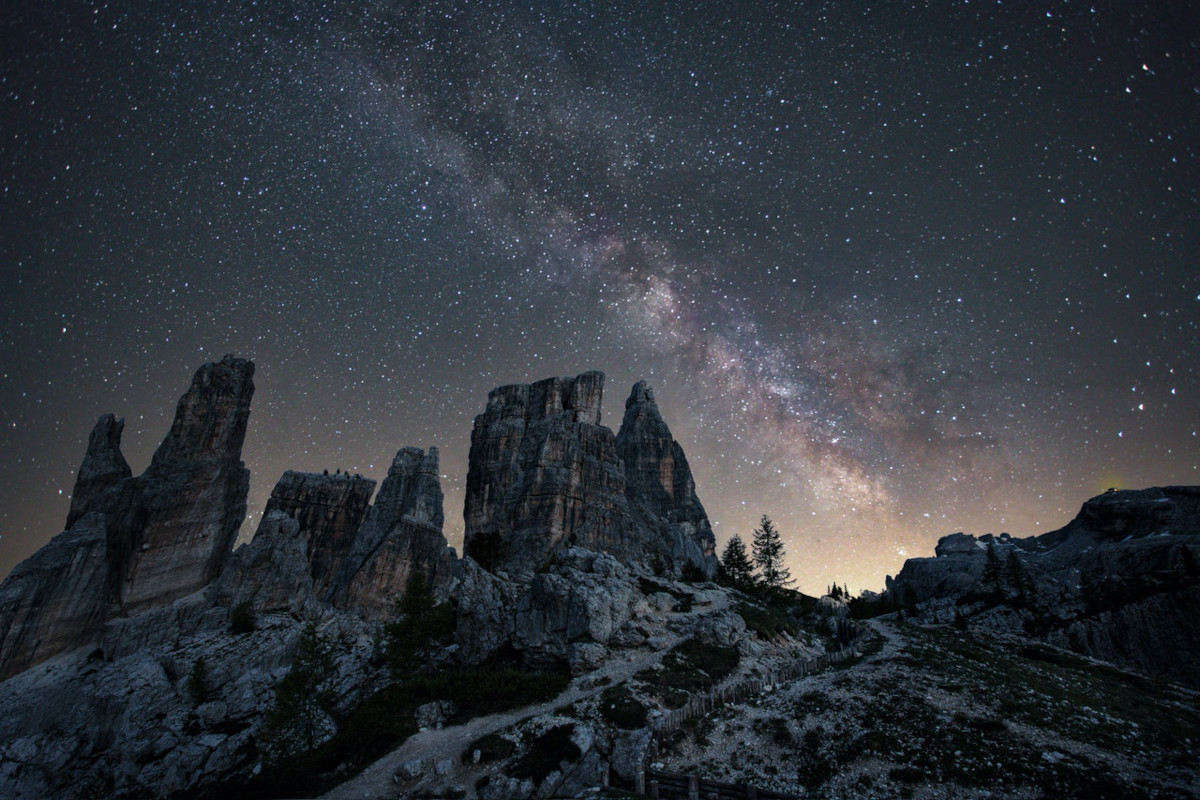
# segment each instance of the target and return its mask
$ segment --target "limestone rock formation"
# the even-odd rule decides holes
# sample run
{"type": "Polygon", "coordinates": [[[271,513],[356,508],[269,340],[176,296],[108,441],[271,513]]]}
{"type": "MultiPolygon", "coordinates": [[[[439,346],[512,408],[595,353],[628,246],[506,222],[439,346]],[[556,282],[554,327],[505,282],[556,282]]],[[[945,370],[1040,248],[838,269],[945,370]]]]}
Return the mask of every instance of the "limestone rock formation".
{"type": "Polygon", "coordinates": [[[276,509],[265,513],[251,541],[237,548],[222,574],[206,593],[214,604],[229,608],[248,602],[255,611],[286,610],[299,617],[314,617],[320,612],[307,544],[300,534],[300,524],[283,510],[276,509]]]}
{"type": "Polygon", "coordinates": [[[545,563],[556,549],[567,542],[601,549],[636,545],[636,533],[624,494],[625,482],[611,430],[599,424],[603,373],[589,372],[573,378],[552,378],[529,385],[506,385],[490,391],[486,411],[474,420],[466,491],[464,551],[487,569],[528,575],[545,563]]]}
{"type": "Polygon", "coordinates": [[[298,535],[304,543],[316,594],[322,598],[329,592],[351,549],[360,526],[366,516],[375,481],[358,475],[306,473],[288,470],[281,477],[272,491],[264,512],[264,519],[274,512],[283,512],[298,523],[298,535]]]}
{"type": "Polygon", "coordinates": [[[581,645],[606,645],[613,636],[633,615],[635,600],[641,597],[632,574],[611,555],[568,547],[559,553],[550,571],[537,574],[517,603],[512,644],[523,653],[528,663],[545,666],[561,662],[573,663],[586,658],[586,649],[579,652],[581,645]]]}
{"type": "Polygon", "coordinates": [[[0,678],[66,650],[96,641],[104,622],[117,614],[131,615],[202,589],[217,576],[230,555],[237,530],[245,515],[249,473],[240,460],[253,388],[253,363],[227,355],[222,361],[201,366],[179,403],[173,425],[144,474],[133,478],[119,448],[123,422],[110,415],[101,417],[91,434],[68,516],[69,529],[16,568],[0,588],[0,678]]]}
{"type": "Polygon", "coordinates": [[[178,404],[171,431],[156,451],[146,472],[137,479],[144,525],[110,532],[110,550],[124,554],[119,595],[123,613],[129,614],[190,594],[214,580],[231,554],[238,529],[246,513],[250,474],[240,459],[253,392],[254,364],[228,355],[220,361],[202,366],[178,404]]]}
{"type": "Polygon", "coordinates": [[[715,552],[715,539],[707,516],[696,494],[694,480],[682,448],[673,438],[656,404],[653,392],[644,380],[634,386],[626,403],[623,421],[615,441],[617,452],[625,467],[626,492],[631,508],[657,541],[653,549],[670,554],[669,563],[680,565],[691,563],[700,568],[710,577],[715,573],[718,564],[715,552]]]}
{"type": "Polygon", "coordinates": [[[0,587],[0,680],[16,674],[54,655],[80,645],[99,632],[109,613],[108,570],[106,559],[106,535],[103,514],[91,514],[77,521],[71,529],[60,534],[16,567],[0,587]]]}
{"type": "Polygon", "coordinates": [[[552,378],[529,385],[502,386],[490,392],[486,411],[476,418],[473,429],[465,511],[464,551],[484,567],[527,578],[562,547],[575,546],[611,553],[627,561],[648,562],[656,558],[677,571],[691,562],[710,576],[716,569],[715,542],[684,455],[661,418],[649,387],[642,383],[634,387],[620,436],[599,424],[604,375],[596,371],[571,378],[552,378]]]}
{"type": "Polygon", "coordinates": [[[501,579],[481,567],[469,555],[458,562],[456,579],[451,591],[457,604],[455,641],[465,663],[479,663],[509,642],[515,626],[514,617],[519,591],[515,584],[501,579]]]}
{"type": "Polygon", "coordinates": [[[110,414],[100,416],[90,435],[86,454],[78,472],[66,524],[67,530],[81,517],[94,498],[113,486],[130,477],[132,472],[119,448],[125,420],[110,414]]]}
{"type": "Polygon", "coordinates": [[[1070,523],[1057,531],[1024,539],[957,534],[940,540],[936,558],[909,559],[895,579],[889,578],[888,591],[901,603],[919,605],[931,618],[948,622],[957,608],[996,628],[1014,624],[1043,633],[1049,641],[1153,674],[1200,684],[1200,541],[1200,486],[1174,486],[1132,491],[1113,491],[1088,500],[1070,523]],[[1000,592],[981,584],[989,542],[1005,566],[1014,558],[1029,578],[1023,587],[1009,574],[1005,574],[1000,592]],[[1011,605],[1017,613],[1001,613],[1011,605]]]}
{"type": "Polygon", "coordinates": [[[397,453],[375,501],[355,535],[349,551],[341,566],[331,598],[338,607],[358,610],[369,618],[379,619],[392,615],[397,597],[402,595],[409,580],[416,572],[424,575],[436,590],[444,590],[453,578],[456,555],[441,532],[444,522],[443,495],[440,484],[438,448],[432,446],[427,454],[419,448],[405,447],[397,453]]]}

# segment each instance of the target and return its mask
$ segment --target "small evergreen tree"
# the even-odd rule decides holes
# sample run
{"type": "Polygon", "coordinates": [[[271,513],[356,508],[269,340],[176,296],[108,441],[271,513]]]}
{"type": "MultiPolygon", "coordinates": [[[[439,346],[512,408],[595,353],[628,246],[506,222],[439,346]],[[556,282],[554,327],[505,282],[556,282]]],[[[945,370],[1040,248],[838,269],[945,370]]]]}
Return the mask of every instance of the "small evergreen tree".
{"type": "Polygon", "coordinates": [[[241,634],[253,632],[257,627],[257,614],[251,601],[243,601],[232,608],[229,615],[230,629],[232,633],[241,634]]]}
{"type": "Polygon", "coordinates": [[[983,585],[990,590],[993,595],[1000,596],[1004,579],[1004,572],[1002,563],[996,550],[994,539],[988,541],[982,578],[983,585]]]}
{"type": "Polygon", "coordinates": [[[204,657],[198,657],[194,662],[188,678],[187,688],[194,705],[200,705],[205,701],[210,690],[210,682],[208,669],[204,657]]]}
{"type": "Polygon", "coordinates": [[[275,704],[265,717],[259,736],[268,759],[273,761],[314,750],[334,733],[336,727],[330,712],[336,699],[330,684],[334,669],[334,659],[331,646],[326,639],[317,632],[315,623],[310,622],[300,635],[289,672],[276,687],[275,704]]]}
{"type": "Polygon", "coordinates": [[[741,537],[735,534],[727,543],[722,553],[720,564],[722,581],[728,585],[741,590],[748,590],[752,588],[755,582],[754,567],[741,537]]]}
{"type": "Polygon", "coordinates": [[[1016,590],[1019,599],[1023,605],[1031,602],[1036,594],[1036,586],[1031,577],[1019,558],[1015,549],[1009,551],[1006,568],[1007,577],[1011,587],[1016,590]]]}
{"type": "Polygon", "coordinates": [[[384,654],[389,663],[396,672],[413,672],[453,635],[456,621],[454,607],[448,603],[438,604],[432,588],[424,574],[417,572],[410,577],[404,594],[397,604],[397,610],[401,615],[399,619],[386,625],[384,631],[384,654]]]}
{"type": "Polygon", "coordinates": [[[770,590],[782,590],[792,583],[790,572],[784,564],[785,551],[781,536],[767,515],[762,515],[760,526],[753,532],[752,550],[753,560],[759,570],[759,575],[764,586],[770,590]]]}

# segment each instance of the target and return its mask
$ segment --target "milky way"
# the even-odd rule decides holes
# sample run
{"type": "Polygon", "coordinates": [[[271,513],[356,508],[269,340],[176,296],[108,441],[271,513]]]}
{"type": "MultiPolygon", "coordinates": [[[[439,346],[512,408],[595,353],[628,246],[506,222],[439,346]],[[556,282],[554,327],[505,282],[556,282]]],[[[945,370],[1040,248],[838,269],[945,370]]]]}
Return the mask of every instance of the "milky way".
{"type": "Polygon", "coordinates": [[[798,4],[550,3],[514,8],[507,3],[183,4],[82,3],[20,4],[3,27],[0,122],[0,334],[0,573],[59,531],[91,423],[110,410],[128,418],[124,448],[135,471],[145,467],[194,368],[229,351],[255,359],[260,372],[244,457],[253,473],[247,534],[283,469],[346,469],[380,479],[399,446],[441,447],[449,537],[458,543],[470,426],[493,386],[601,368],[607,375],[604,422],[617,427],[628,388],[646,378],[695,471],[698,491],[722,541],[770,514],[785,535],[793,573],[808,592],[836,581],[874,589],[910,555],[929,555],[938,536],[959,530],[1032,535],[1064,524],[1084,499],[1109,487],[1195,483],[1200,469],[1200,352],[1200,19],[1187,2],[1095,7],[1070,3],[798,4]]]}

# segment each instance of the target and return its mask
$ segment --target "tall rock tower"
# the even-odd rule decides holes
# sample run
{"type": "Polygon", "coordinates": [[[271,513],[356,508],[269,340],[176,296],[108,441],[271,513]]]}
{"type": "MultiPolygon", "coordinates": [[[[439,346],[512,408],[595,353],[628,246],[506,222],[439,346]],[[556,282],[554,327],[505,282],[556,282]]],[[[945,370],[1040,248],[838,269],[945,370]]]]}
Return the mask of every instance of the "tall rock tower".
{"type": "Polygon", "coordinates": [[[710,575],[715,567],[712,533],[698,500],[682,451],[671,437],[645,384],[635,387],[636,409],[628,408],[621,438],[600,423],[604,373],[588,372],[575,377],[551,378],[536,383],[502,386],[489,393],[487,409],[474,420],[466,494],[464,552],[486,568],[516,576],[532,574],[563,547],[573,545],[614,554],[623,560],[646,562],[656,558],[677,571],[690,562],[710,575]]]}

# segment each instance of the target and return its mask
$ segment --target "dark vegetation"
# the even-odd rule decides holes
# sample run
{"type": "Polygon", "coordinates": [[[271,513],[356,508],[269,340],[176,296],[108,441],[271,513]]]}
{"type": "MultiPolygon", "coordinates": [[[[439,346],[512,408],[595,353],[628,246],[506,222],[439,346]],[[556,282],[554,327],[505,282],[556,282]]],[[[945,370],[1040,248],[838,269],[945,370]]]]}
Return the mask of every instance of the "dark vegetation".
{"type": "Polygon", "coordinates": [[[452,641],[457,616],[455,606],[449,602],[437,603],[431,586],[423,574],[416,572],[409,581],[404,596],[397,602],[398,619],[387,624],[384,629],[383,655],[393,674],[409,674],[422,668],[433,654],[452,641]]]}
{"type": "Polygon", "coordinates": [[[194,662],[188,677],[187,689],[194,706],[204,703],[210,691],[210,679],[207,665],[203,657],[199,657],[194,662]]]}
{"type": "Polygon", "coordinates": [[[625,683],[606,689],[600,698],[598,709],[600,716],[606,721],[622,729],[631,730],[641,728],[646,724],[647,714],[647,707],[635,697],[625,683]]]}
{"type": "Polygon", "coordinates": [[[679,707],[687,703],[689,695],[706,691],[735,670],[739,662],[737,649],[703,643],[695,639],[689,639],[682,643],[663,658],[661,669],[646,669],[634,676],[645,685],[647,693],[658,698],[668,707],[679,707]]]}
{"type": "Polygon", "coordinates": [[[564,762],[572,762],[578,759],[582,754],[579,748],[571,739],[575,726],[572,722],[549,729],[526,744],[520,756],[507,771],[511,776],[518,779],[531,779],[536,785],[541,783],[564,762]]]}
{"type": "Polygon", "coordinates": [[[310,624],[300,639],[291,669],[276,690],[276,704],[265,720],[258,749],[266,755],[264,770],[243,785],[214,787],[206,797],[237,798],[308,796],[325,790],[347,779],[416,732],[415,709],[428,702],[449,700],[459,709],[450,722],[462,722],[474,717],[541,702],[557,696],[566,688],[570,676],[561,672],[529,672],[500,659],[474,670],[430,669],[435,656],[450,639],[454,629],[454,607],[448,603],[437,603],[429,583],[419,574],[413,577],[397,607],[401,617],[386,626],[381,649],[394,681],[361,702],[351,712],[339,714],[330,686],[334,663],[331,645],[310,624]]]}
{"type": "Polygon", "coordinates": [[[496,733],[490,733],[470,743],[461,756],[463,763],[472,763],[475,758],[475,752],[479,753],[479,763],[484,764],[504,760],[515,754],[517,747],[515,742],[496,733]]]}
{"type": "Polygon", "coordinates": [[[417,731],[414,714],[418,706],[434,701],[449,700],[459,706],[450,723],[459,723],[475,717],[548,700],[562,692],[570,680],[566,674],[529,672],[508,668],[453,671],[411,676],[397,681],[371,696],[340,720],[337,735],[309,752],[298,754],[267,766],[261,774],[242,784],[218,787],[207,796],[219,798],[300,797],[320,793],[356,774],[417,731]]]}
{"type": "Polygon", "coordinates": [[[886,591],[874,600],[869,600],[863,597],[853,597],[848,600],[848,606],[851,617],[857,620],[864,620],[892,613],[900,609],[886,591]]]}
{"type": "Polygon", "coordinates": [[[230,629],[232,633],[237,634],[249,633],[257,629],[257,614],[252,603],[247,600],[232,607],[229,614],[230,629]]]}

